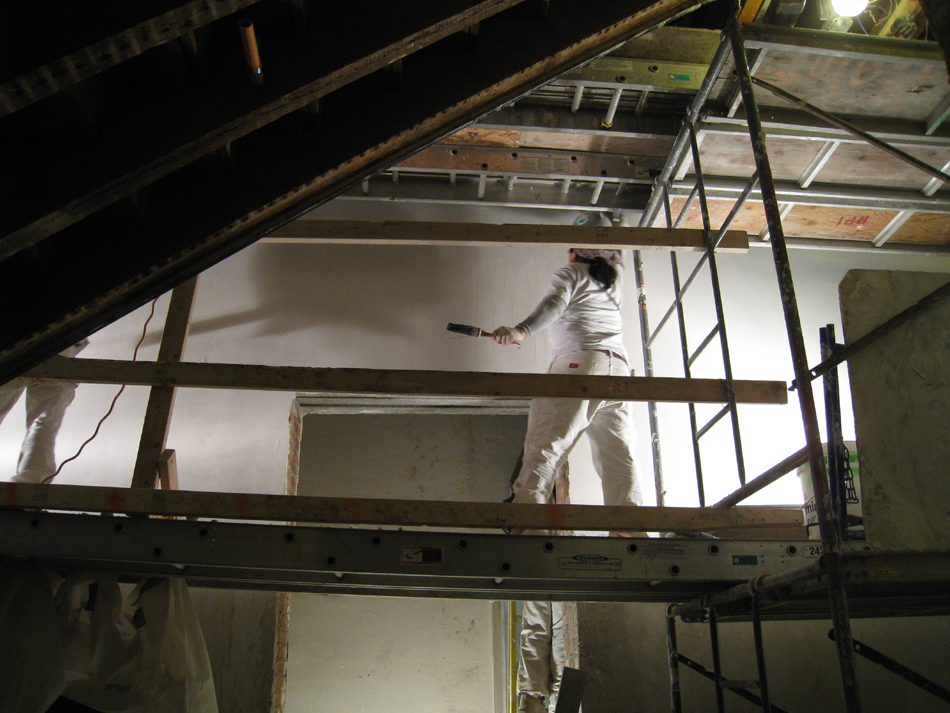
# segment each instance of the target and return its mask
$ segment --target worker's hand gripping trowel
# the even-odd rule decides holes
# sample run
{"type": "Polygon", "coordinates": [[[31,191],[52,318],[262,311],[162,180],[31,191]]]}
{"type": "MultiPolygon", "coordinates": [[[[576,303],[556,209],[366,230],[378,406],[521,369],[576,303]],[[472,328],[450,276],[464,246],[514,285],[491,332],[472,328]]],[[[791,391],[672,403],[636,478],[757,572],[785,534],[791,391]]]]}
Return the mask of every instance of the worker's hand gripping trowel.
{"type": "MultiPolygon", "coordinates": [[[[496,334],[474,326],[452,323],[447,324],[448,331],[474,337],[485,337],[494,338],[496,334]]],[[[522,333],[521,338],[503,342],[504,336],[495,339],[495,341],[501,344],[513,344],[520,349],[520,341],[524,336],[522,333]]],[[[501,334],[506,334],[512,332],[511,328],[501,327],[497,331],[501,334]]]]}

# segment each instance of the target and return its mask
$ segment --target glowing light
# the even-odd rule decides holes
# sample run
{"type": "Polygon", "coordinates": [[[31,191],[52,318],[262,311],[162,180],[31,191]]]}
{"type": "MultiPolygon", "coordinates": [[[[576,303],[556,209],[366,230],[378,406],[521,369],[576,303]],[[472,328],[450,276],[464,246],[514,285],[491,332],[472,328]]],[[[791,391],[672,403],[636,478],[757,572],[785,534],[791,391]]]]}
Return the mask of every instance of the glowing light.
{"type": "Polygon", "coordinates": [[[867,8],[868,0],[832,0],[832,7],[836,14],[840,16],[851,17],[859,14],[867,8]]]}

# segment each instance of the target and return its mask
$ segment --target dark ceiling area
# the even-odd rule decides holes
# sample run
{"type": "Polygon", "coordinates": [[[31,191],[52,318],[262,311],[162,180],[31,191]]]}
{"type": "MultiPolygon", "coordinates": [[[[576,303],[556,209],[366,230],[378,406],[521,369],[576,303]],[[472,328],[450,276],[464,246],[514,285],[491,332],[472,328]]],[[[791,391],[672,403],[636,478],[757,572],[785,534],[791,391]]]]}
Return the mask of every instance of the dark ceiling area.
{"type": "MultiPolygon", "coordinates": [[[[683,227],[701,227],[701,216],[689,197],[697,178],[688,156],[670,167],[670,149],[706,72],[732,5],[726,1],[481,0],[334,3],[317,7],[304,0],[155,0],[133,4],[104,0],[91,9],[67,2],[7,3],[0,11],[0,130],[6,170],[0,177],[0,293],[7,306],[0,321],[0,379],[9,379],[269,233],[295,235],[308,211],[334,198],[602,211],[618,224],[639,221],[663,169],[673,168],[668,191],[683,227]],[[252,23],[261,61],[260,86],[253,83],[241,43],[241,24],[252,23]]],[[[950,134],[943,122],[950,108],[945,64],[936,42],[793,27],[782,12],[806,5],[775,0],[760,4],[744,31],[757,76],[842,115],[937,168],[950,166],[950,134]]],[[[946,249],[950,203],[944,185],[764,92],[759,92],[788,233],[794,239],[882,247],[946,249]]],[[[752,172],[747,132],[731,63],[717,74],[697,127],[713,218],[721,221],[752,172]]],[[[732,226],[759,236],[765,223],[760,205],[749,202],[732,226]]]]}

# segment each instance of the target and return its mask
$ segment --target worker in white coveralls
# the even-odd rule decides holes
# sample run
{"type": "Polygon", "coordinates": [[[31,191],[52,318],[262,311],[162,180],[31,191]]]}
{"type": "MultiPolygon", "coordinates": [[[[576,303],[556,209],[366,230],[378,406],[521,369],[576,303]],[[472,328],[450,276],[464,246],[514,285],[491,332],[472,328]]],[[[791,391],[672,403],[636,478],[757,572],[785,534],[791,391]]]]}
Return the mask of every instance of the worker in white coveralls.
{"type": "MultiPolygon", "coordinates": [[[[631,372],[622,336],[623,258],[620,250],[573,249],[569,251],[569,264],[553,272],[548,292],[528,318],[513,327],[503,326],[493,330],[494,341],[505,346],[518,343],[546,327],[548,333],[552,360],[547,373],[562,374],[628,376],[631,372]]],[[[522,468],[513,485],[515,503],[550,503],[557,471],[584,432],[590,440],[594,467],[601,480],[605,505],[642,505],[643,499],[635,455],[636,435],[630,403],[621,401],[543,398],[533,400],[529,413],[522,468]]],[[[547,710],[543,699],[547,699],[553,711],[564,655],[558,666],[556,647],[552,658],[552,631],[560,617],[560,607],[547,602],[526,603],[519,674],[520,712],[537,713],[547,710]]],[[[574,224],[581,225],[608,219],[584,213],[574,224]]]]}
{"type": "MultiPolygon", "coordinates": [[[[16,474],[10,479],[15,482],[42,483],[56,472],[55,442],[67,408],[74,399],[77,384],[72,382],[36,380],[18,377],[0,387],[0,424],[5,419],[22,394],[26,392],[26,418],[27,432],[21,448],[16,474]]],[[[60,356],[73,357],[89,344],[88,340],[83,340],[60,353],[60,356]]]]}

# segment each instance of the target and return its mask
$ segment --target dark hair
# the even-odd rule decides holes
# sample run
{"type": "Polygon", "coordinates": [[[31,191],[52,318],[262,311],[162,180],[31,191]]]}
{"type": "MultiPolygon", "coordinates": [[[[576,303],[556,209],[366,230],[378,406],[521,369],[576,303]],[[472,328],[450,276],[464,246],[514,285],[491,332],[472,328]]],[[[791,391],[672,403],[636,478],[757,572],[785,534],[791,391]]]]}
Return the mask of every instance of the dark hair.
{"type": "Polygon", "coordinates": [[[589,266],[589,273],[592,278],[605,289],[609,289],[615,283],[617,276],[617,270],[604,258],[599,256],[593,259],[582,256],[572,248],[570,252],[574,255],[575,262],[583,263],[589,266]]]}

